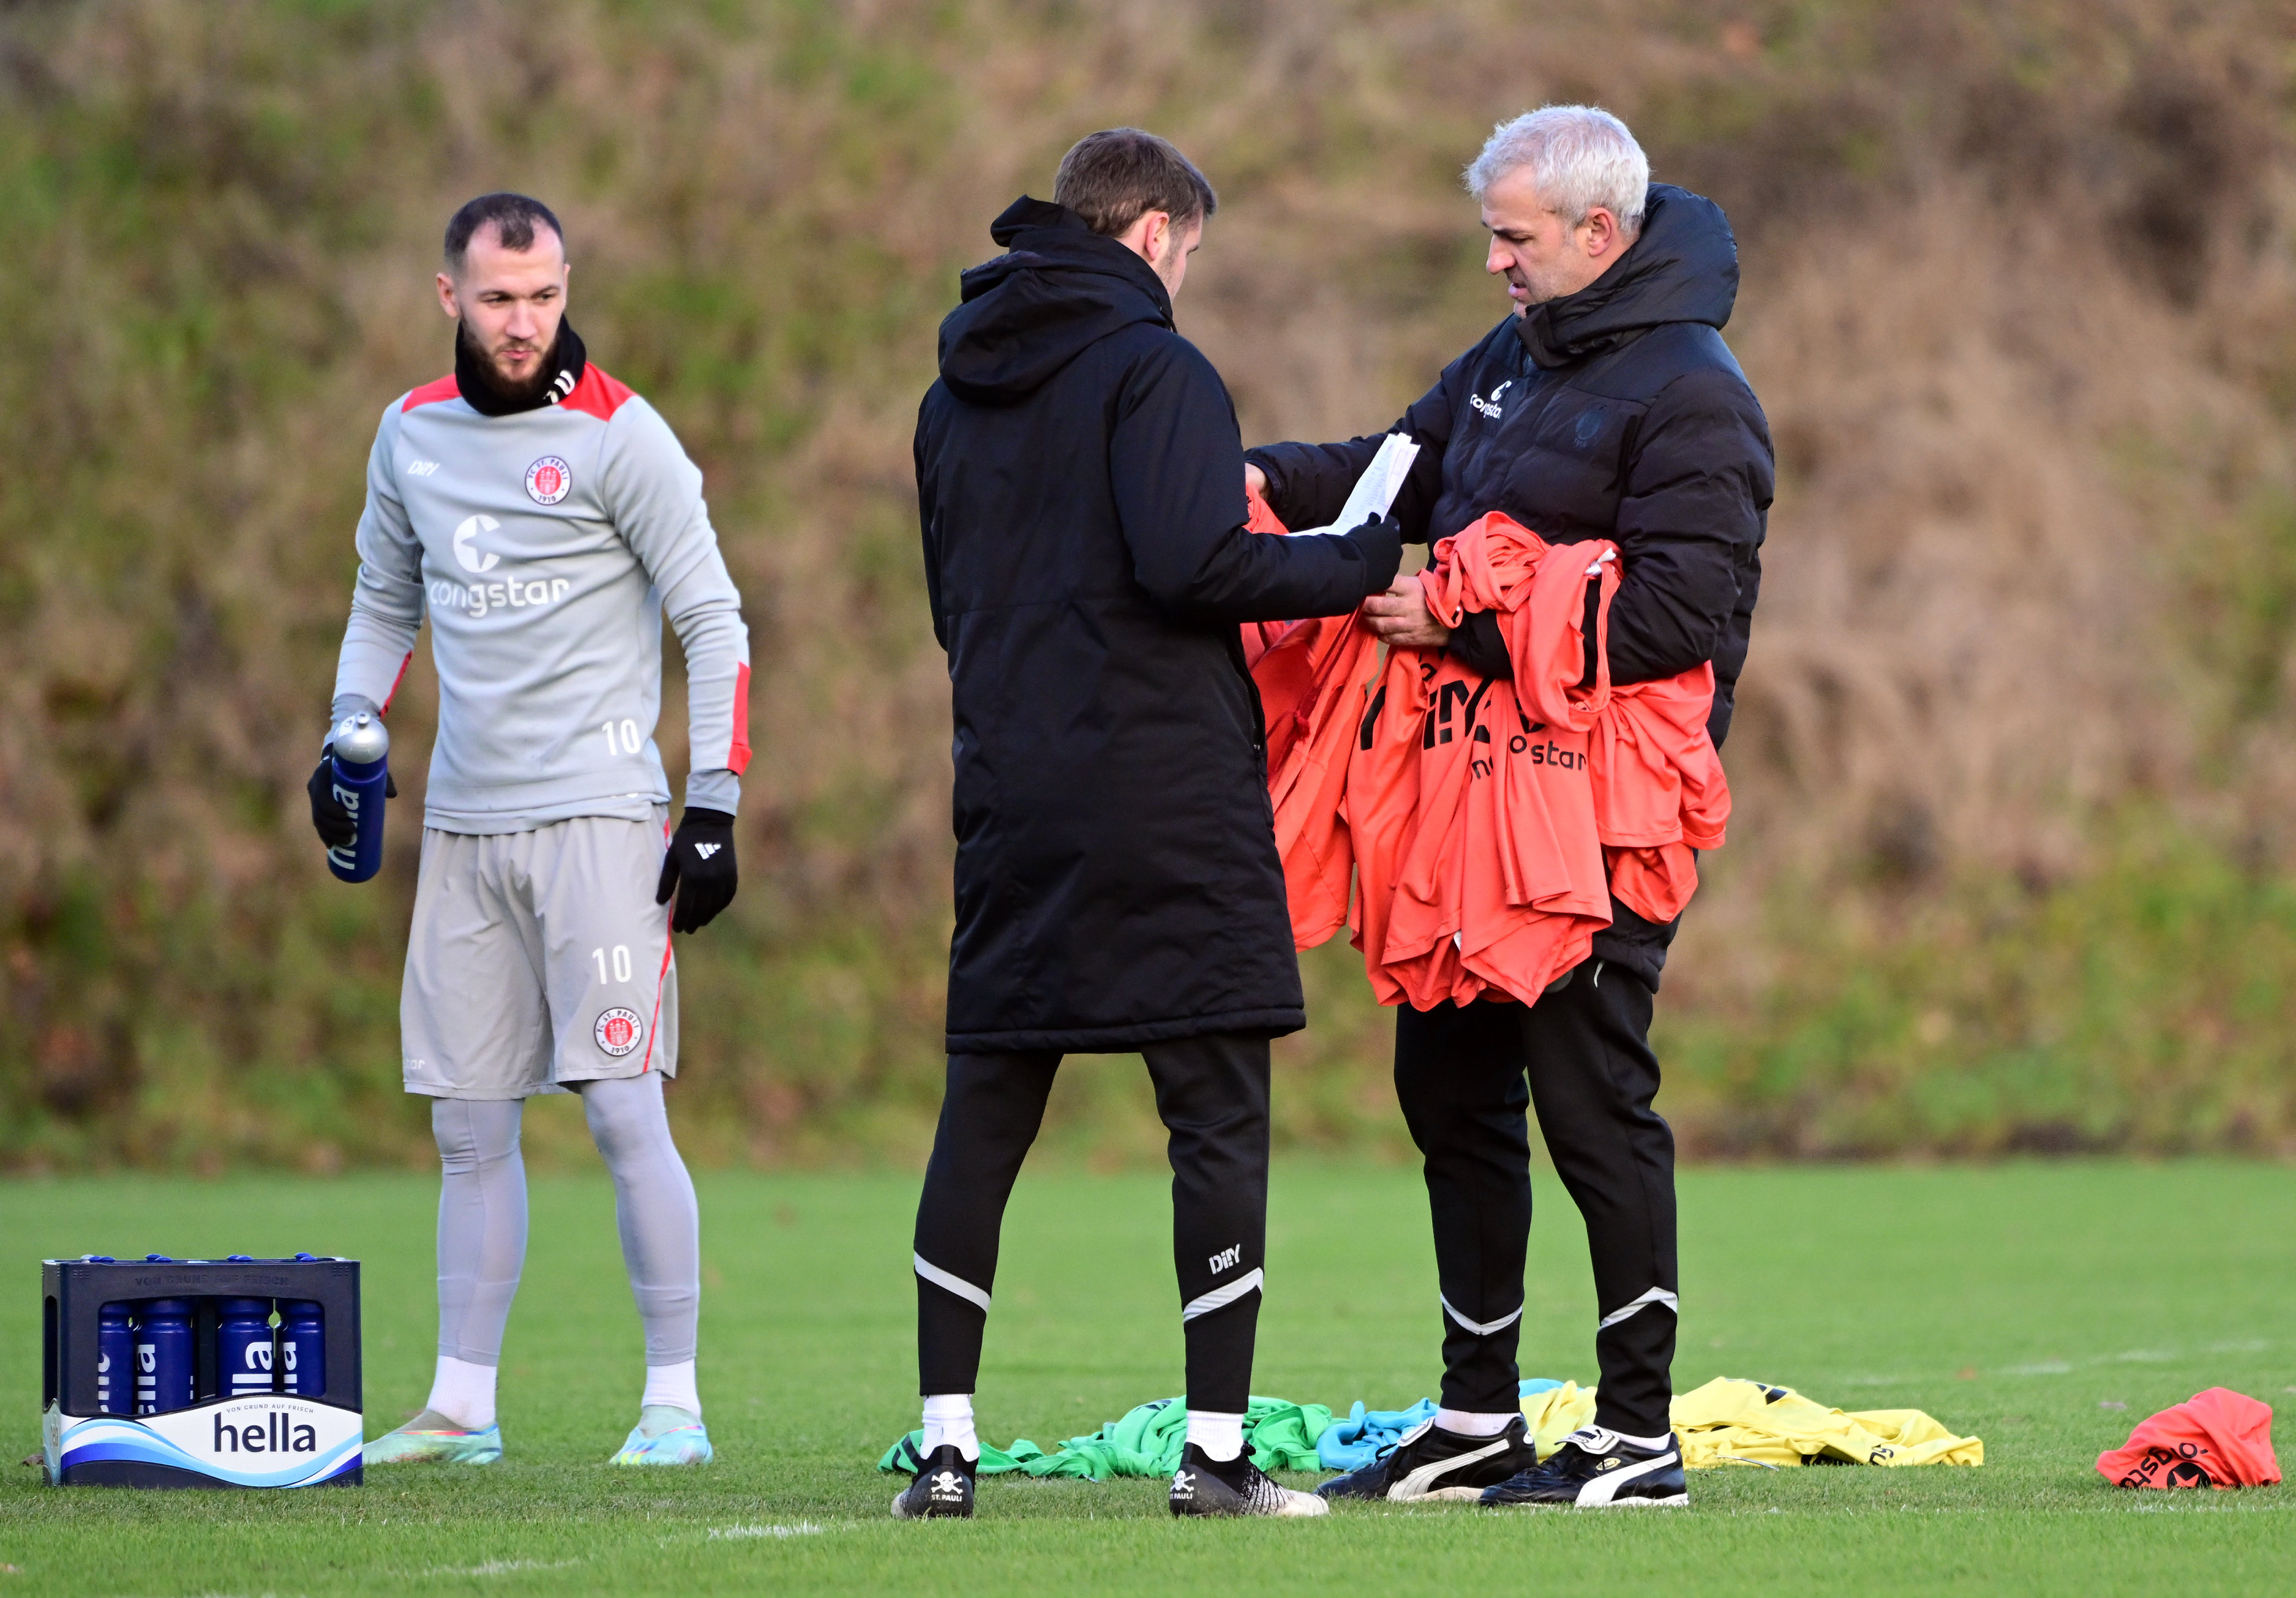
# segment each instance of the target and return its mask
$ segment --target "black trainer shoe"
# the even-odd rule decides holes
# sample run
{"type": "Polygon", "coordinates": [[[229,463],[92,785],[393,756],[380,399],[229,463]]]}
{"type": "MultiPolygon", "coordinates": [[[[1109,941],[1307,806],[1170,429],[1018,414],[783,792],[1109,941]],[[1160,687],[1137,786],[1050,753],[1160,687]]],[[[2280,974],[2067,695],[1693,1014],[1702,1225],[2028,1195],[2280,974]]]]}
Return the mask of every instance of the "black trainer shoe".
{"type": "Polygon", "coordinates": [[[1168,1506],[1173,1516],[1247,1516],[1310,1517],[1328,1514],[1328,1505],[1318,1496],[1283,1487],[1252,1463],[1248,1448],[1233,1461],[1215,1462],[1207,1458],[1197,1445],[1188,1444],[1169,1489],[1168,1506]]]}
{"type": "Polygon", "coordinates": [[[1517,1416],[1498,1436],[1466,1437],[1439,1428],[1431,1420],[1408,1431],[1390,1451],[1368,1465],[1323,1484],[1316,1491],[1324,1498],[1362,1498],[1401,1503],[1431,1499],[1477,1501],[1486,1490],[1536,1466],[1537,1457],[1524,1421],[1517,1416]]]}
{"type": "Polygon", "coordinates": [[[1480,1500],[1486,1505],[1545,1507],[1686,1507],[1689,1498],[1680,1452],[1670,1437],[1666,1446],[1654,1450],[1625,1441],[1618,1434],[1598,1427],[1587,1427],[1570,1434],[1544,1463],[1483,1492],[1480,1500]]]}
{"type": "Polygon", "coordinates": [[[976,1462],[965,1460],[955,1444],[945,1444],[925,1457],[912,1483],[892,1500],[891,1514],[899,1519],[946,1518],[972,1518],[974,1512],[976,1462]]]}

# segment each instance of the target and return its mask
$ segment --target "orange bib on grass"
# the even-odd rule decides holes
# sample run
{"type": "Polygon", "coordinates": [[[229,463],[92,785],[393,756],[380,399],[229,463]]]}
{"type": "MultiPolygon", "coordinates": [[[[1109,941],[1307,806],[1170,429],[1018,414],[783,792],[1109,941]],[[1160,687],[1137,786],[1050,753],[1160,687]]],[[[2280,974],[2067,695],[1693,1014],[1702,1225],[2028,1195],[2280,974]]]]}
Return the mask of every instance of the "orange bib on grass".
{"type": "Polygon", "coordinates": [[[2220,1387],[2210,1389],[2139,1423],[2124,1446],[2099,1455],[2096,1469],[2119,1487],[2146,1488],[2263,1486],[2282,1480],[2270,1438],[2272,1408],[2253,1398],[2220,1387]]]}

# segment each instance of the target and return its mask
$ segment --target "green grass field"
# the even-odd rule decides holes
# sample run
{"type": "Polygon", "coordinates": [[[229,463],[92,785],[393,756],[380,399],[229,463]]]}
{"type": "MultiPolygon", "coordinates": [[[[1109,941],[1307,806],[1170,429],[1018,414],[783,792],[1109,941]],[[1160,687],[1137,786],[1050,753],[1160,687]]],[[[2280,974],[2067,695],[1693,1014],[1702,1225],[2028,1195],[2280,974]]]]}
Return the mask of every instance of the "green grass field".
{"type": "MultiPolygon", "coordinates": [[[[264,1494],[53,1490],[11,1464],[0,1504],[0,1598],[12,1594],[948,1592],[1037,1587],[1115,1593],[1524,1590],[1624,1577],[1694,1593],[1996,1588],[2030,1593],[2290,1590],[2296,1583],[2296,1497],[2288,1489],[2143,1495],[2110,1488],[2091,1467],[2144,1414],[2222,1383],[2287,1408],[2296,1385],[2296,1174],[2267,1165],[2083,1163],[1980,1168],[1710,1169],[1684,1176],[1682,1388],[1723,1373],[1783,1382],[1847,1408],[1919,1405],[1988,1446],[1982,1470],[1731,1470],[1694,1475],[1689,1513],[1642,1515],[1352,1510],[1311,1523],[1174,1523],[1157,1483],[985,1483],[973,1524],[894,1524],[874,1457],[914,1417],[908,1176],[705,1176],[702,1389],[719,1461],[698,1472],[636,1473],[603,1463],[635,1416],[641,1348],[602,1177],[537,1179],[532,1248],[503,1380],[505,1461],[487,1470],[379,1471],[364,1489],[264,1494]]],[[[336,1251],[365,1259],[369,1434],[410,1414],[425,1395],[431,1359],[430,1181],[368,1176],[329,1181],[38,1181],[0,1188],[17,1289],[0,1322],[0,1414],[11,1460],[37,1448],[37,1257],[85,1252],[336,1251]]],[[[1032,1168],[1013,1203],[979,1405],[986,1435],[1053,1444],[1180,1385],[1163,1183],[1032,1168]]],[[[1291,1164],[1277,1169],[1257,1390],[1305,1401],[1401,1405],[1437,1380],[1435,1286],[1415,1172],[1291,1164]]],[[[1548,1177],[1541,1180],[1525,1372],[1589,1380],[1593,1301],[1577,1217],[1548,1177]]]]}

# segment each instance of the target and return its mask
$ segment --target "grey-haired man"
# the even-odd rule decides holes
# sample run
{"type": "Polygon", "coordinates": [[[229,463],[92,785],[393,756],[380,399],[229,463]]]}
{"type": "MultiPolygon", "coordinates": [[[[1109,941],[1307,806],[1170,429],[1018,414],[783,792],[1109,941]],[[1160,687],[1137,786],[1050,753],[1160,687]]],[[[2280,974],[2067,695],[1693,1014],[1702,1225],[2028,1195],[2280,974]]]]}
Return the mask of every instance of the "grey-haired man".
{"type": "MultiPolygon", "coordinates": [[[[1490,511],[1503,511],[1553,543],[1607,537],[1622,551],[1623,578],[1608,616],[1608,666],[1614,684],[1669,678],[1710,660],[1718,686],[1709,731],[1723,742],[1747,644],[1773,479],[1773,454],[1763,414],[1720,332],[1739,281],[1735,245],[1719,207],[1685,190],[1650,183],[1647,159],[1622,122],[1593,106],[1549,106],[1498,127],[1466,175],[1490,238],[1486,270],[1505,280],[1513,310],[1395,424],[1423,447],[1394,511],[1411,539],[1439,540],[1490,511]]],[[[1654,993],[1675,926],[1651,923],[1618,902],[1588,960],[1533,1005],[1487,1003],[1398,1012],[1395,1062],[1398,1095],[1424,1162],[1438,1255],[1446,1368],[1439,1415],[1382,1461],[1324,1487],[1333,1496],[1473,1498],[1490,1504],[1671,1505],[1688,1501],[1668,1417],[1677,1295],[1672,1134],[1652,1106],[1660,1070],[1648,1040],[1654,993]],[[1553,1161],[1587,1223],[1598,1295],[1600,1394],[1595,1422],[1538,1463],[1518,1412],[1516,1356],[1531,1209],[1526,1110],[1535,1108],[1553,1161]]],[[[1282,444],[1247,452],[1247,476],[1292,526],[1328,522],[1381,440],[1373,435],[1334,445],[1282,444]]],[[[1444,648],[1490,677],[1511,673],[1495,618],[1478,614],[1454,634],[1431,619],[1415,581],[1365,602],[1374,630],[1395,644],[1444,648]]]]}

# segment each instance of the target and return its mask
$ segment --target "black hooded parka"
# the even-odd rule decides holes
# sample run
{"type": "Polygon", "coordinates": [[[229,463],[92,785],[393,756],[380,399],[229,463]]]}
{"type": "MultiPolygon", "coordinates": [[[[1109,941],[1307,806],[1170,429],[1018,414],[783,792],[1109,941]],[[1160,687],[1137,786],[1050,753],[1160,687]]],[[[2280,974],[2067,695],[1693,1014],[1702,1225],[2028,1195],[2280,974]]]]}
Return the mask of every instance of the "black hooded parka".
{"type": "Polygon", "coordinates": [[[1267,797],[1261,709],[1241,652],[1239,621],[1347,613],[1365,597],[1368,564],[1346,537],[1271,537],[1246,532],[1239,428],[1225,386],[1210,363],[1173,329],[1170,296],[1146,261],[1062,208],[1023,197],[991,226],[1005,254],[963,274],[963,302],[941,324],[939,379],[922,401],[914,447],[927,587],[952,682],[955,913],[946,1026],[950,1053],[1111,1052],[1216,1031],[1277,1036],[1304,1025],[1303,1001],[1267,797]]]}
{"type": "MultiPolygon", "coordinates": [[[[1423,447],[1393,510],[1409,539],[1433,543],[1498,510],[1554,543],[1612,538],[1622,551],[1622,580],[1609,614],[1609,667],[1619,684],[1668,678],[1711,660],[1718,681],[1710,726],[1718,747],[1726,735],[1760,580],[1759,553],[1773,495],[1774,456],[1766,418],[1720,332],[1734,307],[1740,274],[1734,241],[1718,205],[1673,185],[1651,185],[1642,232],[1619,261],[1587,289],[1509,316],[1445,372],[1395,425],[1423,447]]],[[[1290,525],[1320,525],[1336,512],[1385,435],[1332,445],[1278,444],[1246,452],[1268,477],[1270,506],[1290,525]]]]}
{"type": "MultiPolygon", "coordinates": [[[[1611,538],[1620,548],[1623,573],[1608,617],[1608,665],[1615,684],[1669,678],[1710,660],[1717,681],[1709,728],[1718,748],[1729,729],[1760,579],[1759,554],[1774,490],[1774,453],[1765,416],[1719,331],[1732,313],[1740,276],[1736,248],[1725,215],[1712,201],[1669,184],[1650,186],[1642,233],[1616,263],[1587,288],[1509,316],[1451,365],[1395,425],[1423,447],[1393,509],[1408,539],[1435,543],[1497,510],[1553,543],[1611,538]]],[[[1331,445],[1277,444],[1246,452],[1267,476],[1270,505],[1289,526],[1320,525],[1338,511],[1384,434],[1331,445]]],[[[1594,955],[1628,965],[1655,989],[1673,929],[1653,925],[1614,901],[1612,926],[1595,937],[1594,955]]],[[[1505,648],[1488,618],[1471,618],[1451,645],[1466,664],[1488,675],[1508,675],[1505,648]]]]}

